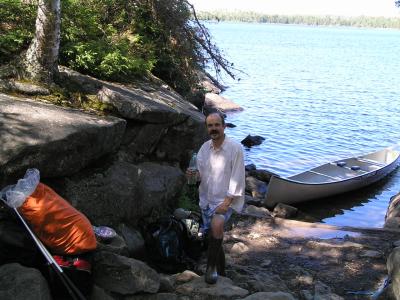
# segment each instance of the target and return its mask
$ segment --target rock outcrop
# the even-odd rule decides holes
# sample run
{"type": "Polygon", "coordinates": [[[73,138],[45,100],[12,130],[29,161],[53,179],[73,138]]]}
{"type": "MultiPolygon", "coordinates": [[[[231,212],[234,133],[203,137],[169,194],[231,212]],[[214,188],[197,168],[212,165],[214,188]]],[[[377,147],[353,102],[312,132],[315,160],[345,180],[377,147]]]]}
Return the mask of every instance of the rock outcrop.
{"type": "Polygon", "coordinates": [[[67,176],[75,173],[101,157],[118,149],[124,135],[126,120],[114,117],[101,117],[76,110],[64,108],[23,98],[12,97],[4,94],[0,94],[0,142],[1,146],[0,153],[0,185],[3,186],[22,176],[28,167],[37,167],[41,172],[42,177],[54,177],[67,176]]]}
{"type": "Polygon", "coordinates": [[[185,179],[183,172],[179,168],[170,166],[147,162],[136,165],[126,162],[116,161],[111,165],[103,169],[96,169],[87,171],[84,175],[80,174],[64,179],[63,187],[60,191],[62,195],[87,216],[94,224],[99,225],[104,224],[116,226],[120,223],[126,223],[136,225],[140,218],[156,212],[160,215],[177,206],[177,200],[181,192],[185,179]]]}
{"type": "Polygon", "coordinates": [[[12,183],[23,175],[27,168],[34,167],[40,169],[42,180],[50,182],[53,188],[89,217],[93,224],[116,225],[122,222],[135,224],[139,217],[156,212],[162,213],[175,205],[184,182],[184,176],[181,170],[186,167],[192,152],[198,149],[207,138],[204,123],[204,115],[193,105],[185,100],[167,86],[154,79],[124,86],[96,79],[60,66],[60,80],[63,86],[94,96],[101,103],[106,103],[115,116],[101,116],[75,109],[60,107],[44,102],[0,94],[0,142],[2,146],[0,153],[0,186],[12,183]]]}
{"type": "Polygon", "coordinates": [[[52,299],[48,285],[45,279],[37,269],[29,268],[24,267],[16,263],[13,263],[0,266],[0,299],[11,299],[20,300],[33,299],[50,300],[52,299]]]}

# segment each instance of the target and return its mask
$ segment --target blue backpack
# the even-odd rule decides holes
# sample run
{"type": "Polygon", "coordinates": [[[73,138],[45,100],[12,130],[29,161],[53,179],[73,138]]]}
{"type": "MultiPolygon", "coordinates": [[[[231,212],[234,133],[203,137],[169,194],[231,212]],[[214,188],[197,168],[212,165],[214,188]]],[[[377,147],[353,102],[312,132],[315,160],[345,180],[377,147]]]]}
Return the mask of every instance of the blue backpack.
{"type": "Polygon", "coordinates": [[[170,216],[162,217],[155,222],[148,224],[145,229],[144,236],[148,259],[149,264],[154,268],[159,271],[167,273],[174,273],[181,272],[188,269],[193,270],[195,265],[195,261],[200,257],[202,248],[201,241],[193,237],[195,228],[188,228],[188,223],[195,223],[195,221],[191,222],[187,222],[186,220],[180,220],[171,215],[170,216]]]}

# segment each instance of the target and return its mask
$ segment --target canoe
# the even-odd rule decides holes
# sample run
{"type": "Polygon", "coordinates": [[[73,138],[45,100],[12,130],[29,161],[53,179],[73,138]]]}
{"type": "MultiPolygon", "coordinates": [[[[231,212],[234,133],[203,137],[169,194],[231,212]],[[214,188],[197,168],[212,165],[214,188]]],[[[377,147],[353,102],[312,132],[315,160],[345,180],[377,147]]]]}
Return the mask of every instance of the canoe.
{"type": "Polygon", "coordinates": [[[376,182],[394,171],[399,164],[400,152],[390,148],[386,148],[382,150],[368,154],[327,163],[298,174],[285,178],[276,176],[272,176],[268,185],[267,193],[264,201],[264,205],[270,208],[274,207],[277,203],[294,204],[302,202],[327,197],[361,188],[376,182]]]}

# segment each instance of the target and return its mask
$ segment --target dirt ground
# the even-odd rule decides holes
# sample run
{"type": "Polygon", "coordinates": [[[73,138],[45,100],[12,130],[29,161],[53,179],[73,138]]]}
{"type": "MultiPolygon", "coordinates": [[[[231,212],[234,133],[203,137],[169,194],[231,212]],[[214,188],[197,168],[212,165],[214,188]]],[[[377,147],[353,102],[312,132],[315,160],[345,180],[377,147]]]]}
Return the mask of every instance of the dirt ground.
{"type": "Polygon", "coordinates": [[[233,222],[233,228],[225,234],[225,247],[227,254],[227,275],[237,284],[248,289],[253,293],[258,290],[254,285],[244,284],[242,280],[262,280],[268,273],[277,289],[281,290],[280,283],[284,283],[292,294],[300,299],[304,299],[304,290],[309,290],[313,296],[316,283],[321,282],[330,287],[333,293],[347,299],[371,299],[367,292],[375,292],[383,283],[387,275],[386,262],[388,256],[393,248],[393,243],[400,239],[400,232],[375,229],[343,228],[322,224],[304,222],[274,218],[258,218],[246,216],[236,218],[233,222]],[[252,287],[256,290],[251,291],[252,287]]]}

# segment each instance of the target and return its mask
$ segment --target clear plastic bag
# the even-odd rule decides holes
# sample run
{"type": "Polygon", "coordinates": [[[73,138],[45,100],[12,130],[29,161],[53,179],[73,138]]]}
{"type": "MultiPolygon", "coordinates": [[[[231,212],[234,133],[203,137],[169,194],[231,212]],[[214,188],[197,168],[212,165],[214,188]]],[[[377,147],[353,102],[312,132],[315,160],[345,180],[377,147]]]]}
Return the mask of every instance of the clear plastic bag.
{"type": "Polygon", "coordinates": [[[23,178],[18,180],[17,184],[7,186],[0,191],[0,196],[3,201],[9,206],[13,208],[17,208],[21,206],[24,202],[28,196],[29,196],[34,192],[38,185],[40,181],[40,173],[38,169],[32,168],[34,169],[28,169],[25,174],[23,178]]]}

